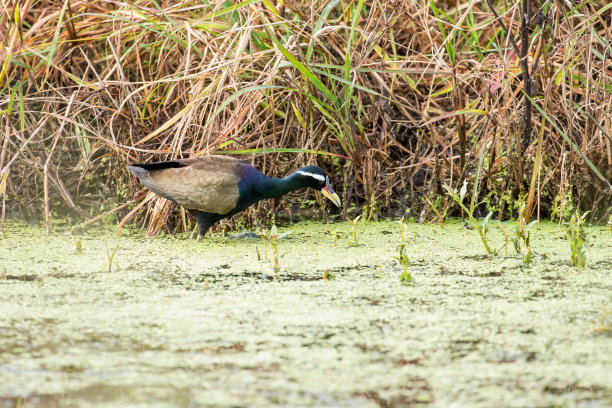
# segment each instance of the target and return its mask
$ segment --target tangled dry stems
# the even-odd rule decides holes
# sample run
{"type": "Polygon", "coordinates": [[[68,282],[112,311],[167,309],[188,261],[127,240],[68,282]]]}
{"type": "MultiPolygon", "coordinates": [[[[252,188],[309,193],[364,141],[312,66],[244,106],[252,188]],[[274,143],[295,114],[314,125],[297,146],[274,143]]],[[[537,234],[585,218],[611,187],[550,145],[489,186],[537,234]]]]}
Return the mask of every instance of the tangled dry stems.
{"type": "MultiPolygon", "coordinates": [[[[359,1],[285,2],[278,8],[260,1],[206,5],[196,1],[158,2],[2,0],[0,47],[0,191],[3,221],[8,211],[34,217],[55,212],[87,218],[112,210],[134,198],[139,204],[127,215],[147,225],[149,232],[187,230],[188,218],[166,200],[148,195],[126,172],[126,164],[215,153],[236,154],[272,175],[283,175],[302,165],[316,162],[329,170],[344,199],[343,214],[360,211],[361,205],[375,203],[381,213],[402,214],[409,207],[424,220],[436,218],[425,199],[446,198],[442,186],[479,181],[478,196],[496,204],[501,218],[508,214],[506,206],[528,193],[532,173],[537,169],[537,211],[550,216],[554,199],[572,194],[574,201],[595,216],[609,216],[611,188],[592,171],[585,159],[609,181],[612,177],[612,54],[611,9],[601,1],[571,2],[534,1],[528,51],[535,104],[546,109],[547,117],[534,110],[531,124],[535,131],[526,145],[520,143],[526,127],[521,115],[525,108],[520,60],[506,34],[483,2],[460,2],[458,9],[440,1],[359,1]],[[536,142],[543,131],[541,161],[536,161],[536,142]]],[[[504,8],[504,2],[492,2],[501,19],[522,48],[520,0],[504,8]]],[[[273,203],[262,203],[248,214],[271,212],[273,203]]],[[[113,213],[126,221],[124,208],[113,213]]],[[[443,199],[444,212],[454,204],[443,199]]]]}

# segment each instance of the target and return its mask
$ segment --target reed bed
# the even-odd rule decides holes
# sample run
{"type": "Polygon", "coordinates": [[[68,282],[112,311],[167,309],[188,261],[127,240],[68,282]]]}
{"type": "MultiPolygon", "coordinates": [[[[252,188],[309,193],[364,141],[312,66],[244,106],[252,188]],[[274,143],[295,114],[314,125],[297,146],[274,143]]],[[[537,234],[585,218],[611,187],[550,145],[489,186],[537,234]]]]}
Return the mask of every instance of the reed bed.
{"type": "MultiPolygon", "coordinates": [[[[493,210],[498,218],[514,217],[518,202],[527,202],[528,217],[561,217],[575,207],[590,212],[593,220],[611,217],[612,173],[612,5],[604,1],[383,1],[373,0],[200,2],[196,1],[92,1],[2,0],[0,23],[0,189],[2,219],[17,214],[33,219],[61,214],[77,219],[100,219],[106,212],[121,221],[145,225],[149,233],[187,231],[191,221],[184,211],[144,190],[127,172],[126,164],[210,154],[231,154],[253,163],[268,175],[283,175],[305,164],[317,163],[328,170],[345,204],[341,214],[403,215],[407,212],[425,222],[460,210],[442,187],[470,184],[469,195],[481,214],[493,210]]],[[[291,210],[310,193],[298,193],[275,203],[265,202],[247,212],[246,220],[272,213],[279,205],[291,210]]]]}

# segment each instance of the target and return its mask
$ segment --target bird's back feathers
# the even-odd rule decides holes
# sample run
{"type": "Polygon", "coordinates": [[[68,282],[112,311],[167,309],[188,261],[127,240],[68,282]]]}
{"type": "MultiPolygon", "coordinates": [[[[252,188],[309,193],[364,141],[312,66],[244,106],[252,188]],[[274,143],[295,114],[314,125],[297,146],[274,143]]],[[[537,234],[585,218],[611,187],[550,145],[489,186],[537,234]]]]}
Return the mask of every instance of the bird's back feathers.
{"type": "Polygon", "coordinates": [[[226,214],[235,208],[239,198],[239,191],[238,184],[241,178],[241,168],[244,164],[237,159],[226,156],[211,155],[202,157],[135,165],[127,167],[143,184],[156,194],[182,205],[188,209],[217,214],[226,214]]]}

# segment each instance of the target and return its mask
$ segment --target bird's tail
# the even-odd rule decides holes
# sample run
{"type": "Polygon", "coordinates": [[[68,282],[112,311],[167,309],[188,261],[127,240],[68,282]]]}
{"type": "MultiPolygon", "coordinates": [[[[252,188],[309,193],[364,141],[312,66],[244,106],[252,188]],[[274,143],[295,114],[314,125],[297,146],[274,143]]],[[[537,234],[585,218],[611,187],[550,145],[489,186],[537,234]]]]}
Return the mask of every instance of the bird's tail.
{"type": "Polygon", "coordinates": [[[148,170],[137,165],[133,165],[127,167],[129,171],[137,177],[140,178],[147,175],[148,174],[148,170]]]}

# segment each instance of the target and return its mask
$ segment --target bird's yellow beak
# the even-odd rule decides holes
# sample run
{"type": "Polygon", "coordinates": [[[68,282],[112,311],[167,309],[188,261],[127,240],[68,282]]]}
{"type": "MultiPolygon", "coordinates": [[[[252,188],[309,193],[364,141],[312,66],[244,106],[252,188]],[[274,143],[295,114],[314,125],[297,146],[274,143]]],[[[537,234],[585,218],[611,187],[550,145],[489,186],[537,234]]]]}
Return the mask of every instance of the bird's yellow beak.
{"type": "Polygon", "coordinates": [[[341,201],[339,197],[328,184],[321,190],[321,193],[331,201],[338,207],[342,206],[341,205],[341,201]]]}

